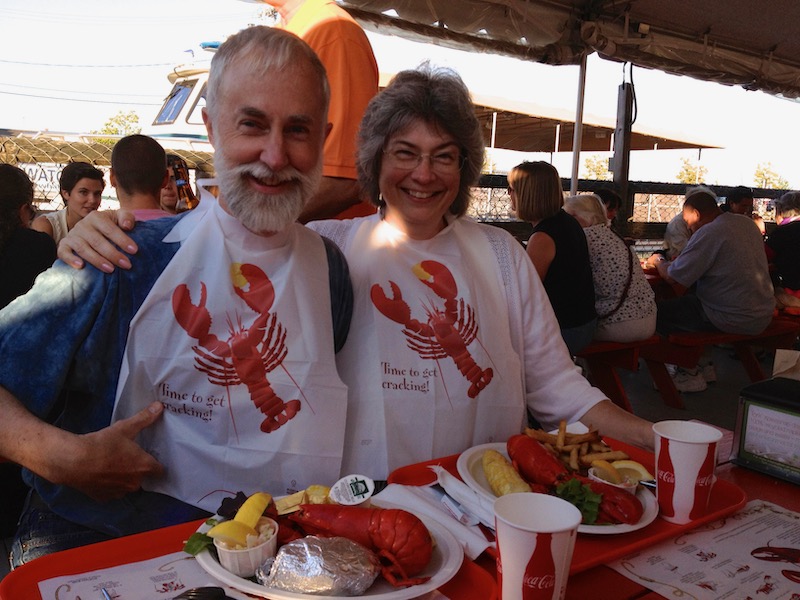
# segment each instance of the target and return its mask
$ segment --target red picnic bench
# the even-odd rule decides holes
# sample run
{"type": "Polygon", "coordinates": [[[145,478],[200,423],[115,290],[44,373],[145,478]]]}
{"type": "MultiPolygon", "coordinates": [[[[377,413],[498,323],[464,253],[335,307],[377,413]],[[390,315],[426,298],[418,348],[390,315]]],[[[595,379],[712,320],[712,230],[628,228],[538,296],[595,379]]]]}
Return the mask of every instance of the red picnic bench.
{"type": "Polygon", "coordinates": [[[680,394],[666,368],[666,364],[673,364],[686,368],[695,368],[706,346],[721,344],[731,344],[752,382],[761,381],[767,378],[756,356],[754,348],[763,348],[771,350],[782,348],[792,348],[800,333],[800,321],[779,317],[775,317],[767,328],[758,335],[745,335],[720,332],[683,332],[671,334],[655,343],[642,348],[641,354],[650,372],[651,376],[665,403],[669,406],[677,408],[685,408],[680,394]]]}
{"type": "Polygon", "coordinates": [[[629,400],[616,369],[621,368],[631,371],[638,371],[640,351],[642,347],[660,342],[660,336],[656,335],[649,338],[626,343],[603,341],[593,341],[576,355],[585,360],[588,371],[588,378],[591,383],[602,391],[616,404],[627,411],[633,413],[629,400]]]}

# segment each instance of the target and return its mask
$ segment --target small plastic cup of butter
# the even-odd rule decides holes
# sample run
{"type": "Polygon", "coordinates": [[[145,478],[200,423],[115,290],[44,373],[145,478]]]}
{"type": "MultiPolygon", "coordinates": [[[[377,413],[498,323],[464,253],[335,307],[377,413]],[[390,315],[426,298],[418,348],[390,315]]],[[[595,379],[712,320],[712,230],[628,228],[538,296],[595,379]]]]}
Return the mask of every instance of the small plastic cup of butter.
{"type": "Polygon", "coordinates": [[[248,535],[246,548],[233,548],[229,545],[216,539],[214,541],[221,566],[235,575],[246,578],[252,577],[260,566],[269,558],[275,556],[277,549],[277,540],[278,524],[273,520],[267,517],[261,517],[256,528],[258,537],[248,535]]]}
{"type": "Polygon", "coordinates": [[[330,499],[337,504],[348,506],[354,506],[358,505],[366,507],[370,506],[370,499],[374,493],[375,487],[374,481],[370,478],[359,474],[352,474],[339,479],[331,488],[329,494],[330,499]]]}

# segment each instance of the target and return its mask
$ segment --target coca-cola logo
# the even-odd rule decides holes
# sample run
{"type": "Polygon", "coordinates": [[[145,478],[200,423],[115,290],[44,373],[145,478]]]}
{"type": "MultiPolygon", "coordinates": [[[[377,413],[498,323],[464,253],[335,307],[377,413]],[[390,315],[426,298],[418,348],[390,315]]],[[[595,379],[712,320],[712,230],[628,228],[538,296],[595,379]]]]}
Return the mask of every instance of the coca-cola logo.
{"type": "Polygon", "coordinates": [[[530,588],[543,590],[546,589],[551,589],[555,587],[555,575],[550,575],[534,576],[526,575],[523,579],[523,585],[530,588]]]}
{"type": "Polygon", "coordinates": [[[662,481],[668,484],[675,484],[675,478],[674,473],[665,471],[659,471],[657,475],[658,480],[662,481]]]}
{"type": "Polygon", "coordinates": [[[711,474],[703,477],[699,477],[696,481],[696,487],[708,487],[712,485],[714,480],[714,476],[715,475],[711,474]]]}

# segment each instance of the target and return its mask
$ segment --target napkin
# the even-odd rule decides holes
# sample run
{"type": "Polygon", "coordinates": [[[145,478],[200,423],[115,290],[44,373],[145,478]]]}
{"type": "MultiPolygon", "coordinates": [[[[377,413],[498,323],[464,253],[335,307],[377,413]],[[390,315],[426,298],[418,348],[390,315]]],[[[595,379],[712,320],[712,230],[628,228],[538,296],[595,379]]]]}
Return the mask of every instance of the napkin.
{"type": "Polygon", "coordinates": [[[491,529],[495,529],[493,505],[493,502],[485,498],[456,477],[451,474],[445,469],[438,464],[428,467],[437,474],[437,480],[439,484],[446,492],[450,496],[454,499],[473,515],[482,523],[491,529]]]}
{"type": "Polygon", "coordinates": [[[489,541],[477,525],[465,525],[452,516],[440,501],[437,495],[430,487],[422,486],[412,486],[397,484],[390,484],[373,498],[373,504],[377,506],[389,505],[407,510],[419,516],[430,518],[444,527],[455,536],[462,546],[466,555],[473,560],[494,543],[489,541]]]}

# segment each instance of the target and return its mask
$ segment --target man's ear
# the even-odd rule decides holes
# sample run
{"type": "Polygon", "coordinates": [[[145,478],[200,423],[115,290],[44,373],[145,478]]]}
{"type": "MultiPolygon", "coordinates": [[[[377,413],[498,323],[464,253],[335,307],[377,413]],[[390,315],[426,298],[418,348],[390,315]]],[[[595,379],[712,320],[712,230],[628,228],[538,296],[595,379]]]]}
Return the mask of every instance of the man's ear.
{"type": "Polygon", "coordinates": [[[161,189],[165,189],[168,185],[170,180],[171,175],[169,170],[168,168],[165,172],[163,180],[162,179],[161,189]]]}
{"type": "Polygon", "coordinates": [[[334,125],[330,122],[329,121],[326,125],[324,137],[325,137],[326,140],[332,130],[333,126],[334,125]]]}
{"type": "Polygon", "coordinates": [[[109,178],[110,184],[111,186],[116,188],[117,187],[115,173],[113,168],[109,168],[109,178]]]}
{"type": "Polygon", "coordinates": [[[207,110],[204,106],[201,110],[201,115],[207,131],[209,142],[214,146],[213,122],[207,111],[207,110]]]}

